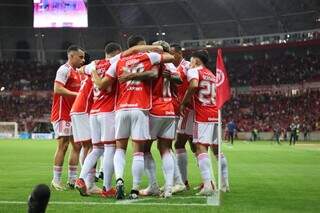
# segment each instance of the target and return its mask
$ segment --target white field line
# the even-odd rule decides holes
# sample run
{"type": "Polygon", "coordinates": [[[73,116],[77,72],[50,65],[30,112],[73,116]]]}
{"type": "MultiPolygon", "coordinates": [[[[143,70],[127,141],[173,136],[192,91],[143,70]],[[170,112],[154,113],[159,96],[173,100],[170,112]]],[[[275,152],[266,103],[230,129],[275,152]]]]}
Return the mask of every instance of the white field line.
{"type": "MultiPolygon", "coordinates": [[[[207,203],[158,203],[156,202],[142,203],[142,201],[153,200],[158,200],[160,199],[156,197],[154,198],[146,198],[135,200],[130,200],[118,201],[114,203],[102,202],[84,202],[58,201],[53,201],[48,203],[51,205],[107,205],[111,206],[120,205],[124,205],[143,206],[202,206],[204,207],[209,206],[213,206],[213,204],[207,198],[207,203]]],[[[0,200],[0,205],[3,204],[12,204],[27,205],[27,201],[6,201],[0,200]]],[[[191,196],[188,196],[184,197],[175,197],[172,199],[205,199],[206,197],[201,196],[197,197],[191,196]]]]}

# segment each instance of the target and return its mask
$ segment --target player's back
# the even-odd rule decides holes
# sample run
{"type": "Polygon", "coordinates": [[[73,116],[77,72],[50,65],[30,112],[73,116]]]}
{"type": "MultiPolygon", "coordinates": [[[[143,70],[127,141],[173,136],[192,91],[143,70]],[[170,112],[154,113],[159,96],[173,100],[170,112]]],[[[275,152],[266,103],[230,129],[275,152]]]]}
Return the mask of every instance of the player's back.
{"type": "MultiPolygon", "coordinates": [[[[53,99],[51,115],[51,121],[56,121],[63,120],[70,121],[70,116],[69,114],[75,99],[75,97],[71,96],[64,96],[54,93],[53,95],[53,99]]],[[[67,64],[63,64],[65,65],[60,66],[57,72],[55,80],[55,83],[59,84],[63,86],[67,89],[71,91],[78,92],[80,88],[80,82],[81,82],[79,73],[69,65],[67,64]]]]}
{"type": "MultiPolygon", "coordinates": [[[[116,110],[127,109],[136,109],[149,110],[151,107],[152,96],[151,89],[151,80],[147,80],[141,81],[131,80],[133,81],[129,81],[122,83],[118,83],[117,87],[116,98],[116,110]]],[[[151,70],[154,64],[154,60],[158,60],[160,63],[161,57],[160,53],[155,56],[156,53],[139,53],[127,57],[121,58],[118,62],[116,66],[116,76],[120,76],[126,73],[139,73],[151,70]],[[159,59],[154,59],[154,57],[159,57],[159,59]]]]}
{"type": "Polygon", "coordinates": [[[163,76],[163,71],[167,71],[171,73],[176,73],[176,69],[173,64],[169,63],[165,63],[167,64],[162,64],[157,66],[157,67],[159,71],[158,76],[152,83],[152,107],[150,111],[151,115],[162,116],[175,116],[175,113],[172,99],[171,88],[170,80],[164,77],[163,76]]]}
{"type": "Polygon", "coordinates": [[[194,71],[198,73],[198,79],[199,83],[198,88],[195,94],[194,95],[194,100],[195,120],[198,122],[217,122],[218,117],[218,113],[216,105],[216,95],[215,76],[212,72],[212,71],[205,67],[198,67],[196,68],[188,70],[191,72],[195,72],[194,71]]]}

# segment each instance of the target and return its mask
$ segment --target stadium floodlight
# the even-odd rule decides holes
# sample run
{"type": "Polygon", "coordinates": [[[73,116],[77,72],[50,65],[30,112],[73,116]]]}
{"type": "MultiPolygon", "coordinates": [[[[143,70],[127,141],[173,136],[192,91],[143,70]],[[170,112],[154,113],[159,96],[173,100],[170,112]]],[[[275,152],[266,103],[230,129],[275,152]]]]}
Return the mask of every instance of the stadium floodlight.
{"type": "Polygon", "coordinates": [[[1,92],[5,90],[5,87],[3,85],[0,89],[1,92]]]}

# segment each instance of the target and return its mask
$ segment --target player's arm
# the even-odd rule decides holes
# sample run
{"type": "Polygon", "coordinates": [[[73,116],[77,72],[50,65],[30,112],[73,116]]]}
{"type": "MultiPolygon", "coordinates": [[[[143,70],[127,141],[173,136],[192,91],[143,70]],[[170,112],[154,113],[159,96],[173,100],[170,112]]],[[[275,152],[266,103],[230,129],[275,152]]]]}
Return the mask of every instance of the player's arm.
{"type": "Polygon", "coordinates": [[[77,96],[78,93],[77,92],[71,91],[64,87],[64,85],[60,84],[62,83],[56,82],[54,84],[54,93],[57,94],[64,96],[77,96]]]}
{"type": "Polygon", "coordinates": [[[151,69],[143,72],[137,73],[132,73],[124,72],[118,79],[120,83],[121,83],[134,80],[139,81],[147,80],[151,80],[157,78],[158,76],[158,67],[154,66],[151,69]]]}
{"type": "Polygon", "coordinates": [[[198,87],[199,81],[198,83],[198,79],[194,79],[196,78],[192,79],[189,83],[188,89],[187,90],[185,94],[182,102],[180,108],[180,112],[183,117],[184,115],[184,113],[186,108],[190,103],[190,102],[198,87]]]}
{"type": "Polygon", "coordinates": [[[94,83],[99,89],[104,90],[102,89],[107,89],[109,85],[111,85],[113,83],[113,79],[107,76],[101,77],[100,77],[95,69],[94,71],[93,69],[92,74],[92,78],[94,82],[94,83]]]}
{"type": "Polygon", "coordinates": [[[132,47],[127,50],[126,50],[120,55],[123,57],[124,57],[141,52],[145,52],[143,51],[149,52],[147,51],[154,52],[163,52],[163,47],[159,45],[139,45],[132,47]]]}
{"type": "Polygon", "coordinates": [[[165,69],[162,74],[163,77],[167,79],[171,82],[177,84],[181,84],[182,82],[182,80],[178,72],[176,72],[176,69],[173,64],[167,65],[169,64],[165,64],[165,69]]]}

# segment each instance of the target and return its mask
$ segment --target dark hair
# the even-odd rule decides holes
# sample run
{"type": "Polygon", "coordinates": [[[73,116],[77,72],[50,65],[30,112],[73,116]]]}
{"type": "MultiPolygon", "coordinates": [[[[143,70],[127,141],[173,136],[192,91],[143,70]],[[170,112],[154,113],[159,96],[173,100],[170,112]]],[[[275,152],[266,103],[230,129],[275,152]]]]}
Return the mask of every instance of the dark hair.
{"type": "Polygon", "coordinates": [[[67,52],[68,53],[70,53],[72,51],[81,51],[79,50],[84,51],[82,48],[76,45],[72,45],[68,47],[67,52]]]}
{"type": "Polygon", "coordinates": [[[104,48],[106,54],[109,54],[116,51],[121,51],[122,49],[120,45],[121,44],[119,44],[115,42],[111,42],[109,43],[105,46],[105,50],[104,48]]]}
{"type": "Polygon", "coordinates": [[[175,43],[170,45],[172,47],[170,48],[175,48],[176,51],[181,52],[182,50],[182,48],[180,44],[175,43]]]}
{"type": "Polygon", "coordinates": [[[204,65],[206,65],[208,63],[209,57],[208,51],[204,50],[198,50],[200,51],[196,51],[191,54],[191,57],[197,58],[201,60],[204,65]]]}
{"type": "Polygon", "coordinates": [[[128,38],[127,42],[128,48],[130,48],[137,45],[139,42],[144,41],[145,41],[144,37],[139,35],[132,35],[128,38]]]}

